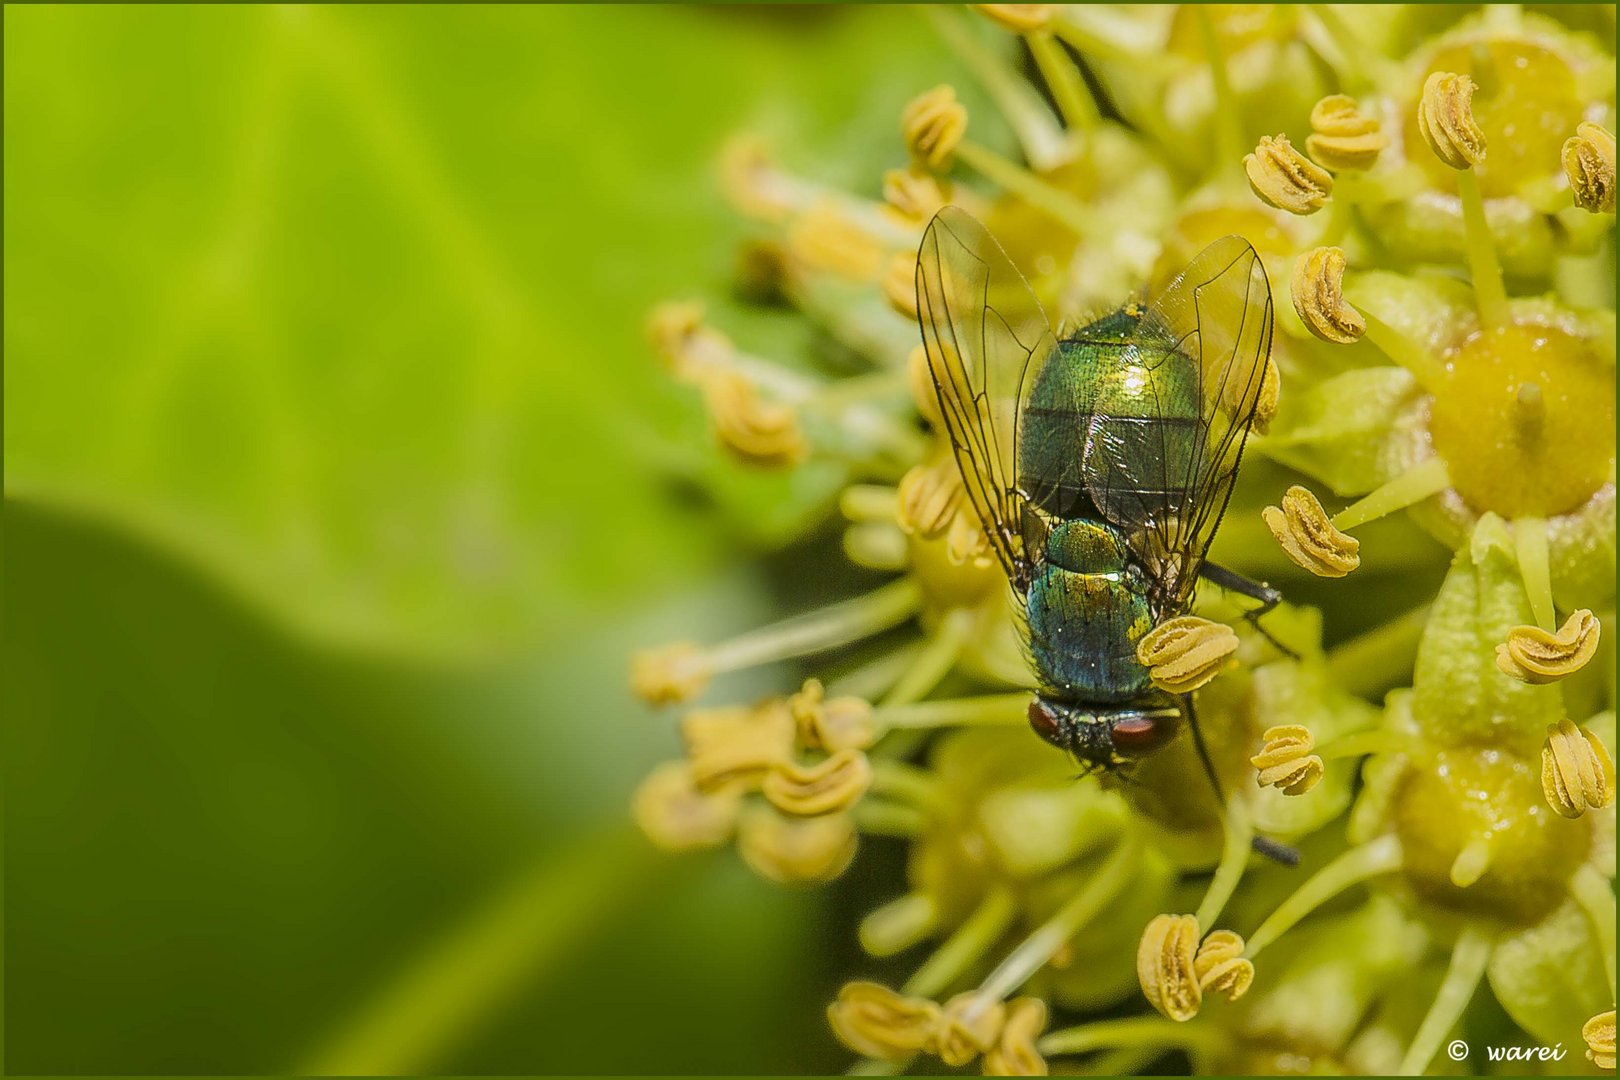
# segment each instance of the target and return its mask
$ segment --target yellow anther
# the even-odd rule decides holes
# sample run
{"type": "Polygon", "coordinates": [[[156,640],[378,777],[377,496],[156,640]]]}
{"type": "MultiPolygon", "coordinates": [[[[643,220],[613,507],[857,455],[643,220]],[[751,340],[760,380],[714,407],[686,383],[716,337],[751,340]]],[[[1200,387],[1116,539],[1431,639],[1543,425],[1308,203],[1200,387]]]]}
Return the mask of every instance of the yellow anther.
{"type": "Polygon", "coordinates": [[[876,277],[882,264],[883,248],[879,241],[831,200],[821,200],[794,221],[787,232],[788,253],[808,267],[858,281],[870,281],[876,277]]]}
{"type": "Polygon", "coordinates": [[[828,1019],[837,1038],[856,1053],[879,1060],[902,1061],[921,1051],[930,1044],[941,1022],[942,1012],[938,1004],[926,998],[906,997],[876,983],[857,981],[842,986],[835,1002],[828,1007],[828,1019]]]}
{"type": "Polygon", "coordinates": [[[1592,1017],[1583,1025],[1582,1036],[1588,1047],[1585,1056],[1601,1069],[1612,1070],[1616,1068],[1616,1011],[1612,1009],[1592,1017]]]}
{"type": "Polygon", "coordinates": [[[830,881],[840,875],[853,859],[857,844],[857,834],[852,818],[846,814],[829,814],[816,817],[786,817],[766,803],[747,808],[738,824],[738,849],[745,862],[764,878],[781,883],[830,881]]]}
{"type": "Polygon", "coordinates": [[[864,753],[856,749],[843,749],[808,767],[792,761],[778,763],[763,778],[762,791],[769,802],[785,813],[800,817],[811,817],[847,810],[863,796],[872,781],[872,769],[864,753]]]}
{"type": "Polygon", "coordinates": [[[701,693],[712,676],[712,667],[703,649],[695,642],[682,641],[638,652],[631,660],[630,682],[633,692],[649,704],[662,705],[687,701],[701,693]]]}
{"type": "Polygon", "coordinates": [[[902,112],[901,127],[907,148],[915,160],[934,170],[940,170],[948,165],[955,149],[965,134],[967,123],[966,109],[958,102],[953,87],[941,85],[913,99],[902,112]]]}
{"type": "Polygon", "coordinates": [[[1253,425],[1255,430],[1262,434],[1267,433],[1277,411],[1280,392],[1280,376],[1276,363],[1268,361],[1265,370],[1256,403],[1253,425]]]}
{"type": "Polygon", "coordinates": [[[1297,215],[1309,215],[1325,205],[1332,192],[1333,182],[1331,175],[1298,152],[1283,134],[1275,136],[1263,136],[1254,151],[1243,158],[1244,169],[1254,193],[1267,204],[1297,215]]]}
{"type": "Polygon", "coordinates": [[[916,277],[917,261],[915,253],[902,251],[892,254],[882,278],[882,287],[885,297],[896,312],[909,319],[917,319],[916,277]]]}
{"type": "Polygon", "coordinates": [[[730,201],[743,215],[767,222],[784,222],[794,208],[764,141],[756,136],[746,135],[731,139],[722,150],[720,165],[721,187],[730,201]]]}
{"type": "Polygon", "coordinates": [[[1313,493],[1302,486],[1294,485],[1286,492],[1281,508],[1268,506],[1262,510],[1263,519],[1282,548],[1292,561],[1316,575],[1324,577],[1342,577],[1359,567],[1359,541],[1336,528],[1313,493]]]}
{"type": "Polygon", "coordinates": [[[1156,917],[1148,924],[1140,941],[1137,956],[1137,971],[1141,987],[1148,1001],[1163,1015],[1177,1022],[1189,1020],[1197,1014],[1201,1005],[1202,993],[1195,965],[1195,958],[1199,937],[1199,927],[1195,916],[1163,914],[1156,917]]]}
{"type": "Polygon", "coordinates": [[[1056,14],[1058,5],[1052,4],[973,4],[973,8],[1005,28],[1018,33],[1026,33],[1042,29],[1048,26],[1056,14]]]}
{"type": "Polygon", "coordinates": [[[681,718],[680,729],[695,784],[704,791],[724,789],[747,790],[758,786],[772,769],[791,760],[796,725],[785,702],[775,699],[757,707],[736,706],[692,711],[681,718]]]}
{"type": "Polygon", "coordinates": [[[1465,170],[1484,161],[1486,156],[1486,140],[1472,113],[1471,100],[1477,85],[1468,76],[1444,72],[1433,72],[1426,79],[1418,109],[1418,123],[1420,134],[1435,155],[1445,164],[1454,169],[1465,170]]]}
{"type": "Polygon", "coordinates": [[[1036,1041],[1045,1029],[1048,1019],[1047,1007],[1040,998],[1022,997],[1009,1002],[1004,1024],[994,1046],[985,1053],[981,1066],[983,1075],[1006,1076],[1043,1076],[1049,1073],[1047,1063],[1037,1048],[1036,1041]]]}
{"type": "Polygon", "coordinates": [[[948,456],[929,464],[913,466],[902,478],[898,488],[897,520],[903,531],[926,538],[938,537],[951,525],[965,493],[955,461],[948,456]]]}
{"type": "Polygon", "coordinates": [[[1381,132],[1378,118],[1360,113],[1356,100],[1344,95],[1331,95],[1322,99],[1314,106],[1310,117],[1313,131],[1306,141],[1307,152],[1319,164],[1332,171],[1366,170],[1374,164],[1380,152],[1388,143],[1388,138],[1381,132]]]}
{"type": "Polygon", "coordinates": [[[848,749],[864,750],[872,744],[876,735],[872,706],[864,699],[852,695],[826,700],[824,687],[819,680],[813,678],[806,681],[800,691],[789,699],[789,707],[796,724],[800,743],[808,748],[833,752],[848,749]]]}
{"type": "Polygon", "coordinates": [[[964,502],[958,509],[946,532],[946,556],[951,565],[982,567],[990,565],[993,557],[988,537],[974,512],[964,502]]]}
{"type": "Polygon", "coordinates": [[[1228,930],[1212,931],[1199,948],[1194,959],[1194,967],[1202,994],[1224,994],[1228,1001],[1236,1001],[1246,993],[1253,981],[1254,971],[1252,963],[1242,956],[1245,946],[1242,936],[1228,930]]]}
{"type": "Polygon", "coordinates": [[[942,426],[938,396],[924,346],[919,344],[912,349],[907,361],[907,382],[916,408],[920,416],[938,431],[942,426]]]}
{"type": "Polygon", "coordinates": [[[1191,615],[1172,618],[1158,625],[1138,642],[1136,652],[1138,661],[1147,668],[1155,685],[1173,694],[1187,693],[1204,685],[1215,677],[1238,647],[1237,635],[1230,626],[1191,615]]]}
{"type": "Polygon", "coordinates": [[[691,379],[699,375],[710,361],[724,357],[733,351],[731,343],[726,336],[703,322],[704,309],[701,303],[693,301],[672,301],[657,305],[648,316],[647,335],[655,349],[678,378],[691,379]]]}
{"type": "Polygon", "coordinates": [[[1566,718],[1548,728],[1548,737],[1542,752],[1542,782],[1546,801],[1560,815],[1570,818],[1580,817],[1589,809],[1606,807],[1614,802],[1616,793],[1616,776],[1614,763],[1607,749],[1598,737],[1566,718]]]}
{"type": "Polygon", "coordinates": [[[905,169],[890,170],[884,174],[883,196],[889,216],[904,225],[918,227],[925,225],[939,209],[951,201],[952,187],[948,181],[914,165],[905,169]]]}
{"type": "Polygon", "coordinates": [[[632,798],[632,815],[637,824],[653,844],[666,851],[679,852],[711,847],[724,843],[731,835],[736,825],[741,798],[736,791],[703,792],[697,788],[686,761],[671,761],[659,765],[643,780],[632,798]]]}
{"type": "Polygon", "coordinates": [[[1562,162],[1570,182],[1575,205],[1593,213],[1614,213],[1616,208],[1616,137],[1602,126],[1588,122],[1578,125],[1576,135],[1565,142],[1562,149],[1562,162]]]}
{"type": "Polygon", "coordinates": [[[1345,253],[1339,247],[1318,247],[1296,259],[1291,278],[1291,295],[1294,307],[1301,320],[1314,336],[1329,343],[1349,344],[1361,338],[1366,330],[1365,321],[1359,312],[1344,299],[1342,293],[1343,277],[1347,263],[1345,253]]]}
{"type": "Polygon", "coordinates": [[[967,1064],[980,1054],[993,1048],[1004,1024],[1007,1008],[1002,1002],[988,1000],[974,991],[958,995],[945,1004],[941,1023],[929,1048],[949,1067],[959,1067],[967,1064]]]}
{"type": "Polygon", "coordinates": [[[808,456],[808,445],[800,428],[796,412],[790,405],[762,401],[752,383],[744,377],[730,372],[714,372],[703,379],[705,401],[718,438],[723,447],[744,462],[761,467],[773,468],[797,465],[808,456]]]}
{"type": "Polygon", "coordinates": [[[1586,665],[1596,653],[1602,625],[1589,609],[1579,609],[1570,615],[1555,634],[1535,626],[1521,625],[1510,629],[1506,642],[1496,645],[1496,664],[1503,673],[1521,681],[1538,685],[1553,682],[1572,674],[1586,665]]]}
{"type": "Polygon", "coordinates": [[[1286,795],[1301,795],[1312,789],[1322,778],[1325,768],[1322,758],[1309,752],[1314,748],[1314,738],[1309,729],[1301,725],[1282,725],[1269,728],[1263,733],[1264,745],[1260,753],[1249,759],[1258,772],[1257,781],[1261,787],[1275,786],[1286,795]]]}

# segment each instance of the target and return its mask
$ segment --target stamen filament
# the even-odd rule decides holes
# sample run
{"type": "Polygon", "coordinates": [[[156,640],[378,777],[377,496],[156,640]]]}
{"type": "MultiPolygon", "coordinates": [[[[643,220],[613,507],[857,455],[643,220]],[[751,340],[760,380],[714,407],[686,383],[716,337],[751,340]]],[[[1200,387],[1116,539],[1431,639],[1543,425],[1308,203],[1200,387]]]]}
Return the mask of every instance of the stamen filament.
{"type": "Polygon", "coordinates": [[[1423,604],[1389,622],[1339,644],[1328,651],[1326,659],[1329,673],[1335,683],[1353,694],[1368,696],[1410,681],[1416,647],[1428,620],[1431,605],[1423,604]]]}
{"type": "Polygon", "coordinates": [[[891,687],[908,667],[921,647],[921,641],[913,641],[899,646],[827,683],[824,691],[829,698],[853,696],[871,701],[891,687]]]}
{"type": "Polygon", "coordinates": [[[1324,761],[1393,752],[1402,748],[1404,740],[1395,733],[1381,729],[1354,732],[1340,736],[1316,748],[1316,752],[1324,761]]]}
{"type": "Polygon", "coordinates": [[[956,149],[957,157],[984,177],[1040,208],[1080,235],[1089,235],[1096,231],[1096,220],[1092,209],[1066,192],[1049,184],[1027,169],[964,137],[956,149]]]}
{"type": "Polygon", "coordinates": [[[883,707],[874,711],[872,718],[879,730],[920,729],[962,725],[1020,725],[1027,722],[1028,692],[1013,693],[923,702],[898,706],[883,707]]]}
{"type": "Polygon", "coordinates": [[[1227,805],[1224,823],[1224,843],[1221,857],[1207,889],[1206,894],[1195,915],[1199,928],[1212,928],[1240,882],[1250,855],[1253,827],[1245,805],[1240,799],[1233,799],[1227,805]]]}
{"type": "Polygon", "coordinates": [[[1534,620],[1540,628],[1550,631],[1556,629],[1555,612],[1550,580],[1550,562],[1546,520],[1534,517],[1525,517],[1514,520],[1512,527],[1517,559],[1534,620]]]}
{"type": "Polygon", "coordinates": [[[1281,904],[1249,938],[1244,956],[1250,960],[1323,903],[1359,882],[1400,869],[1402,852],[1399,840],[1394,834],[1389,834],[1343,853],[1315,874],[1281,904]]]}
{"type": "Polygon", "coordinates": [[[1233,169],[1244,157],[1242,118],[1240,105],[1231,85],[1226,58],[1211,16],[1206,8],[1200,5],[1194,7],[1195,17],[1210,69],[1214,93],[1212,122],[1215,133],[1215,157],[1222,179],[1235,182],[1238,174],[1233,169]]]}
{"type": "Polygon", "coordinates": [[[710,667],[716,673],[739,670],[819,652],[872,636],[902,623],[915,614],[920,604],[920,591],[915,581],[908,577],[897,580],[861,597],[835,604],[820,611],[760,628],[705,650],[710,667]]]}
{"type": "Polygon", "coordinates": [[[937,997],[1004,935],[1012,924],[1017,912],[1017,906],[1012,891],[1005,886],[993,887],[975,911],[905,983],[901,993],[911,996],[933,998],[937,997]]]}
{"type": "Polygon", "coordinates": [[[843,534],[843,550],[850,561],[864,568],[884,572],[902,571],[909,563],[909,552],[905,536],[896,526],[874,523],[851,525],[843,534]]]}
{"type": "Polygon", "coordinates": [[[1435,455],[1387,482],[1357,502],[1336,514],[1331,520],[1336,529],[1348,530],[1412,505],[1441,492],[1451,485],[1445,460],[1435,455]]]}
{"type": "Polygon", "coordinates": [[[865,798],[856,804],[852,811],[858,829],[865,834],[907,839],[921,835],[931,820],[929,815],[920,809],[906,804],[871,798],[865,798]]]}
{"type": "Polygon", "coordinates": [[[912,946],[931,933],[938,923],[939,911],[937,903],[925,893],[910,892],[877,908],[862,919],[858,931],[860,941],[867,954],[877,957],[892,956],[912,946]]]}
{"type": "Polygon", "coordinates": [[[1089,136],[1100,119],[1100,113],[1096,104],[1078,71],[1059,45],[1050,29],[1041,29],[1025,35],[1025,39],[1069,129],[1089,136]]]}
{"type": "Polygon", "coordinates": [[[908,704],[926,696],[953,667],[972,630],[977,615],[969,609],[959,608],[948,613],[914,659],[910,667],[883,699],[880,706],[884,708],[908,704]]]}
{"type": "Polygon", "coordinates": [[[1493,943],[1489,934],[1474,925],[1465,925],[1453,947],[1449,967],[1433,1002],[1397,1071],[1401,1075],[1421,1075],[1470,1001],[1486,969],[1493,943]]]}
{"type": "Polygon", "coordinates": [[[1571,896],[1586,914],[1592,925],[1599,952],[1604,960],[1611,1001],[1616,995],[1616,900],[1610,881],[1588,862],[1577,870],[1571,882],[1571,896]]]}
{"type": "Polygon", "coordinates": [[[1442,363],[1430,354],[1426,348],[1380,318],[1347,292],[1347,296],[1362,315],[1366,327],[1364,337],[1380,349],[1389,359],[1412,375],[1426,392],[1433,394],[1440,388],[1444,373],[1442,363]]]}
{"type": "Polygon", "coordinates": [[[896,522],[898,508],[898,490],[893,486],[869,484],[853,484],[844,488],[840,495],[840,509],[844,517],[851,523],[896,522]]]}
{"type": "Polygon", "coordinates": [[[1155,1016],[1145,1016],[1100,1021],[1050,1032],[1038,1041],[1037,1046],[1044,1056],[1079,1054],[1105,1049],[1152,1046],[1165,1048],[1214,1049],[1220,1037],[1216,1031],[1155,1016]]]}
{"type": "Polygon", "coordinates": [[[961,58],[990,95],[1018,138],[1026,159],[1038,170],[1052,168],[1065,160],[1069,153],[1066,140],[1047,107],[1032,86],[998,56],[985,48],[968,29],[961,13],[947,13],[943,8],[928,6],[923,9],[939,34],[961,58]]]}
{"type": "Polygon", "coordinates": [[[1387,85],[1400,79],[1400,67],[1381,52],[1368,46],[1363,38],[1327,4],[1310,4],[1304,9],[1320,23],[1329,38],[1344,51],[1348,69],[1337,71],[1349,89],[1379,84],[1387,85]]]}
{"type": "Polygon", "coordinates": [[[875,795],[889,796],[901,802],[925,811],[932,811],[940,807],[942,802],[939,779],[927,770],[905,762],[886,759],[871,759],[873,773],[869,791],[875,795]]]}
{"type": "Polygon", "coordinates": [[[1509,320],[1506,294],[1501,270],[1490,234],[1478,178],[1472,168],[1457,171],[1458,192],[1461,199],[1464,219],[1466,252],[1477,305],[1482,322],[1488,327],[1505,325],[1509,320]]]}
{"type": "Polygon", "coordinates": [[[1134,873],[1139,844],[1135,837],[1128,835],[1081,890],[1016,948],[981,984],[979,995],[986,1002],[1000,1001],[1022,985],[1052,958],[1069,939],[1109,904],[1129,883],[1134,873]]]}

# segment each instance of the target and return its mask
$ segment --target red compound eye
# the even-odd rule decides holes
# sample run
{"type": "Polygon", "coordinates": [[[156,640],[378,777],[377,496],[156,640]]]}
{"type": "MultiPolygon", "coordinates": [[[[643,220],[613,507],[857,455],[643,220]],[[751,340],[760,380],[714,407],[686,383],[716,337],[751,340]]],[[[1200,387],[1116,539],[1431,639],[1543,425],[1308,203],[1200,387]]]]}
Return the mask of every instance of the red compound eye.
{"type": "Polygon", "coordinates": [[[1123,757],[1143,756],[1166,744],[1176,734],[1179,727],[1179,717],[1133,716],[1114,722],[1111,728],[1111,736],[1115,750],[1123,757]]]}
{"type": "Polygon", "coordinates": [[[1031,726],[1040,737],[1052,744],[1061,746],[1057,718],[1047,705],[1039,699],[1031,700],[1028,710],[1028,715],[1031,726]]]}

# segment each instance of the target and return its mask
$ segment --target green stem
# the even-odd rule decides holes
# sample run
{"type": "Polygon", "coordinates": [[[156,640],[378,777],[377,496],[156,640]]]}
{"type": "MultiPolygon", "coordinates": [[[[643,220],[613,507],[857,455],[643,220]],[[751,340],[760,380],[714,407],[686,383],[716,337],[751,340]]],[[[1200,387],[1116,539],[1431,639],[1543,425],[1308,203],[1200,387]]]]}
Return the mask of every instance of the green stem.
{"type": "Polygon", "coordinates": [[[1004,886],[996,886],[989,892],[976,910],[905,984],[902,991],[905,995],[935,998],[954,983],[1006,933],[1018,911],[1012,891],[1004,886]]]}
{"type": "Polygon", "coordinates": [[[964,139],[957,145],[956,154],[962,161],[989,180],[1043,210],[1073,231],[1083,236],[1093,234],[1097,228],[1095,215],[1090,207],[1066,192],[1049,184],[1025,168],[970,140],[964,139]]]}
{"type": "Polygon", "coordinates": [[[1311,877],[1280,905],[1272,913],[1248,940],[1245,956],[1251,959],[1323,903],[1359,882],[1399,869],[1402,857],[1400,843],[1395,835],[1389,834],[1343,853],[1311,877]]]}
{"type": "Polygon", "coordinates": [[[1147,1016],[1100,1021],[1051,1032],[1038,1040],[1037,1047],[1044,1056],[1052,1056],[1089,1053],[1096,1050],[1135,1047],[1194,1048],[1211,1049],[1219,1036],[1210,1030],[1179,1023],[1158,1016],[1147,1016]]]}
{"type": "Polygon", "coordinates": [[[1392,752],[1403,748],[1404,740],[1396,733],[1379,729],[1342,735],[1317,748],[1316,752],[1324,761],[1392,752]]]}
{"type": "Polygon", "coordinates": [[[1067,125],[1072,132],[1079,132],[1089,136],[1094,130],[1100,118],[1099,111],[1078,71],[1058,44],[1050,30],[1042,29],[1026,35],[1025,39],[1057,103],[1067,125]]]}
{"type": "Polygon", "coordinates": [[[1228,801],[1223,825],[1225,840],[1221,857],[1202,902],[1195,915],[1201,933],[1206,933],[1212,928],[1240,882],[1250,854],[1253,828],[1245,805],[1240,798],[1228,801]]]}
{"type": "Polygon", "coordinates": [[[1556,629],[1556,619],[1550,579],[1550,562],[1548,544],[1547,521],[1534,517],[1521,517],[1513,521],[1512,528],[1518,564],[1534,619],[1541,628],[1550,631],[1556,629]]]}
{"type": "Polygon", "coordinates": [[[1493,944],[1491,936],[1485,931],[1472,925],[1465,925],[1453,948],[1449,967],[1435,998],[1397,1071],[1401,1075],[1422,1075],[1446,1036],[1461,1017],[1485,972],[1493,944]]]}
{"type": "Polygon", "coordinates": [[[1213,82],[1214,100],[1212,123],[1215,133],[1216,174],[1223,178],[1235,181],[1245,149],[1243,145],[1243,124],[1240,104],[1230,82],[1226,56],[1208,9],[1200,5],[1194,8],[1197,25],[1203,43],[1213,82]]]}
{"type": "Polygon", "coordinates": [[[881,730],[922,729],[961,725],[1017,726],[1027,722],[1027,707],[1031,697],[1026,691],[1004,694],[924,702],[880,708],[874,711],[872,719],[881,730]]]}
{"type": "Polygon", "coordinates": [[[948,613],[914,659],[912,664],[883,699],[880,706],[887,708],[908,704],[925,696],[933,690],[954,665],[973,628],[976,616],[970,609],[960,608],[948,613]]]}
{"type": "Polygon", "coordinates": [[[1445,375],[1444,364],[1431,355],[1426,348],[1371,312],[1366,307],[1355,303],[1354,296],[1346,296],[1363,316],[1366,327],[1364,337],[1375,345],[1391,360],[1410,374],[1428,394],[1435,394],[1443,387],[1445,375]]]}
{"type": "Polygon", "coordinates": [[[944,8],[930,6],[923,9],[942,38],[960,57],[987,91],[1018,138],[1026,159],[1037,169],[1051,168],[1062,161],[1068,152],[1066,142],[1047,106],[1031,84],[1019,75],[1003,57],[988,50],[974,35],[960,12],[947,12],[944,8]]]}
{"type": "Polygon", "coordinates": [[[1466,251],[1477,305],[1482,322],[1487,328],[1506,325],[1509,320],[1504,282],[1485,214],[1483,198],[1476,173],[1471,168],[1458,171],[1457,181],[1464,217],[1466,251]]]}
{"type": "Polygon", "coordinates": [[[871,760],[873,772],[870,790],[873,794],[891,797],[900,802],[924,811],[934,811],[943,806],[939,778],[929,770],[903,761],[876,758],[871,760]]]}
{"type": "Polygon", "coordinates": [[[915,581],[905,576],[864,596],[832,605],[817,612],[758,629],[706,650],[709,663],[715,673],[733,671],[823,651],[869,637],[900,624],[915,614],[920,603],[920,591],[915,581]]]}
{"type": "Polygon", "coordinates": [[[1333,516],[1332,523],[1337,529],[1348,530],[1412,505],[1441,492],[1451,484],[1445,460],[1436,456],[1427,459],[1387,482],[1360,500],[1333,516]]]}

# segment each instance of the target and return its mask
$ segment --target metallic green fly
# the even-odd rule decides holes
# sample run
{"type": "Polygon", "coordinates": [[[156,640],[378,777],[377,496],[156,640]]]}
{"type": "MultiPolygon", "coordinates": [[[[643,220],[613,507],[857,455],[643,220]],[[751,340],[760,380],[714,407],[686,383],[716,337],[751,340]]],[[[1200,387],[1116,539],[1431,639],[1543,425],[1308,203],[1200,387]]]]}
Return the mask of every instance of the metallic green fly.
{"type": "Polygon", "coordinates": [[[1190,726],[1212,782],[1214,778],[1188,693],[1177,697],[1155,687],[1137,657],[1137,643],[1153,626],[1189,611],[1199,576],[1262,601],[1254,618],[1281,599],[1275,591],[1206,562],[1207,550],[1228,503],[1269,362],[1274,310],[1266,272],[1250,243],[1231,235],[1206,247],[1149,308],[1130,305],[1071,332],[1055,335],[1030,287],[986,229],[964,210],[948,205],[931,220],[920,246],[916,282],[920,328],[942,415],[970,501],[1016,593],[1038,689],[1028,714],[1039,735],[1094,768],[1111,769],[1147,755],[1190,726]]]}

